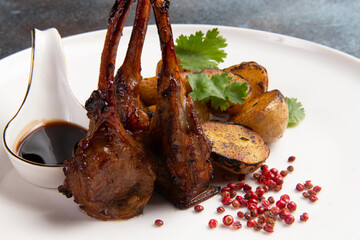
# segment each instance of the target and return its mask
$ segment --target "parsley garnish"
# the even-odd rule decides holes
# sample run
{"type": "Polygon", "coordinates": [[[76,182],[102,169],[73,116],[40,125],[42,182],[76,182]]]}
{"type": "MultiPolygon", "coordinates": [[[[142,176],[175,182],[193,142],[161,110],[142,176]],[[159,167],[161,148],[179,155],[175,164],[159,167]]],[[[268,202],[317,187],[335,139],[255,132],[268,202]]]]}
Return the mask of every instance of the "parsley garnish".
{"type": "Polygon", "coordinates": [[[180,59],[180,65],[185,69],[195,71],[201,71],[207,68],[217,68],[218,64],[224,61],[223,59],[227,56],[224,50],[220,49],[227,47],[226,39],[221,36],[217,28],[207,31],[205,38],[204,33],[201,31],[196,32],[196,33],[189,36],[180,35],[176,40],[176,44],[175,48],[177,57],[180,59]]]}
{"type": "Polygon", "coordinates": [[[300,101],[299,103],[296,98],[290,98],[286,97],[286,99],[288,106],[289,116],[288,123],[288,127],[294,126],[296,125],[305,118],[305,111],[300,101]]]}
{"type": "Polygon", "coordinates": [[[210,80],[209,76],[204,73],[198,74],[190,74],[187,76],[191,87],[193,91],[189,95],[196,101],[201,101],[204,103],[211,101],[211,104],[214,109],[220,108],[220,110],[225,111],[229,106],[228,100],[229,102],[241,104],[244,102],[243,98],[247,96],[247,83],[234,82],[230,83],[232,78],[225,71],[225,73],[213,75],[210,80]]]}

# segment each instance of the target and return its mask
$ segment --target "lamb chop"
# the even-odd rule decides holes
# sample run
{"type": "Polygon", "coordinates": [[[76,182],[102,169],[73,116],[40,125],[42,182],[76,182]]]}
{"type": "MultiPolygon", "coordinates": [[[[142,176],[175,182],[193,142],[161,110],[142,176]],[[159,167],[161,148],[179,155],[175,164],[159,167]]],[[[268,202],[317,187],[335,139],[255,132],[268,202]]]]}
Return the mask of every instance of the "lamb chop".
{"type": "Polygon", "coordinates": [[[158,171],[156,185],[157,190],[160,192],[180,209],[187,208],[209,198],[218,193],[219,187],[208,186],[212,176],[212,165],[208,159],[211,151],[211,144],[203,132],[200,124],[194,110],[194,105],[191,97],[185,97],[185,89],[181,80],[175,52],[172,32],[169,19],[169,0],[152,0],[153,9],[160,39],[162,55],[162,66],[158,78],[158,82],[157,91],[158,91],[156,112],[153,117],[150,125],[149,134],[152,149],[158,157],[158,171]]]}
{"type": "Polygon", "coordinates": [[[119,69],[115,77],[115,99],[118,113],[125,129],[130,131],[136,136],[140,135],[140,138],[145,132],[149,125],[149,118],[147,113],[141,109],[140,105],[139,90],[139,85],[142,79],[141,73],[141,55],[146,32],[148,23],[151,5],[149,1],[139,1],[137,6],[139,8],[135,17],[132,34],[126,56],[123,64],[119,69]]]}
{"type": "MultiPolygon", "coordinates": [[[[116,0],[111,13],[101,61],[98,89],[94,91],[86,103],[86,107],[90,121],[88,135],[80,141],[74,157],[65,162],[64,171],[66,178],[63,185],[59,187],[59,191],[63,193],[68,197],[74,196],[74,200],[88,215],[102,220],[119,219],[126,219],[141,214],[153,191],[156,176],[153,162],[145,152],[141,143],[133,137],[132,130],[142,129],[143,125],[137,126],[140,121],[134,121],[131,126],[126,130],[128,120],[122,116],[131,116],[132,111],[137,112],[137,105],[128,110],[121,107],[117,107],[114,86],[114,68],[117,49],[121,34],[133,0],[116,0]]],[[[149,0],[138,0],[137,4],[135,25],[140,27],[133,28],[133,36],[142,35],[146,28],[151,6],[149,0]]],[[[123,66],[129,66],[128,59],[136,59],[130,62],[135,66],[133,70],[128,70],[128,67],[124,67],[129,76],[137,76],[140,69],[139,55],[141,54],[141,48],[136,49],[132,44],[142,45],[143,39],[129,44],[132,51],[128,52],[123,66]]],[[[132,96],[132,89],[128,88],[127,95],[132,96]]],[[[117,77],[123,79],[127,77],[120,73],[117,77]]],[[[134,82],[131,78],[128,82],[126,79],[124,85],[134,82]]]]}

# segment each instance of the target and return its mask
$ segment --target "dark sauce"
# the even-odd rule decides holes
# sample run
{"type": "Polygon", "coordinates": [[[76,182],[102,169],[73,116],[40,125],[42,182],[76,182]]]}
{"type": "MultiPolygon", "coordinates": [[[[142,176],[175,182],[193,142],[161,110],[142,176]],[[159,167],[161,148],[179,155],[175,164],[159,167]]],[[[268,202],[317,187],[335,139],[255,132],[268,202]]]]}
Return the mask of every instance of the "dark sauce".
{"type": "Polygon", "coordinates": [[[86,136],[87,132],[84,128],[67,122],[59,121],[55,121],[53,122],[49,122],[33,131],[22,139],[17,148],[18,155],[27,160],[38,163],[49,165],[62,165],[65,161],[73,156],[75,147],[80,140],[86,136]]]}

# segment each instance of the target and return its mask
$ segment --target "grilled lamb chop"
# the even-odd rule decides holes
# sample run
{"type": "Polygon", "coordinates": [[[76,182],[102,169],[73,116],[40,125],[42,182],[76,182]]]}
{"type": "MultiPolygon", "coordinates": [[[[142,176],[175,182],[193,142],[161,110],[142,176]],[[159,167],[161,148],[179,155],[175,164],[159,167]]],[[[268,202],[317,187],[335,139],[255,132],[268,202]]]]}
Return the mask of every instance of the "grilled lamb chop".
{"type": "Polygon", "coordinates": [[[194,105],[191,97],[185,97],[185,89],[179,75],[179,69],[174,48],[174,44],[172,32],[169,20],[169,0],[152,0],[153,9],[160,39],[162,55],[162,66],[158,78],[158,82],[157,91],[158,91],[156,112],[153,117],[150,125],[149,134],[152,149],[158,157],[158,171],[156,185],[157,190],[160,192],[180,209],[189,207],[211,197],[219,191],[218,187],[208,186],[212,176],[212,165],[208,159],[211,151],[211,145],[208,139],[204,134],[194,110],[194,105]]]}
{"type": "MultiPolygon", "coordinates": [[[[65,162],[64,171],[66,178],[63,185],[59,187],[59,191],[63,193],[68,197],[74,196],[74,200],[88,215],[102,220],[119,219],[126,219],[141,214],[153,191],[156,176],[153,162],[148,156],[138,138],[134,138],[132,130],[144,129],[142,124],[135,120],[128,129],[123,128],[128,126],[126,117],[137,111],[136,104],[130,109],[125,109],[121,107],[117,107],[114,86],[114,70],[116,54],[119,40],[133,0],[116,0],[109,19],[109,26],[102,55],[98,88],[92,94],[86,103],[86,107],[90,121],[88,135],[80,141],[74,157],[65,162]]],[[[126,80],[125,77],[137,75],[140,70],[138,59],[142,49],[132,48],[123,65],[128,66],[127,60],[136,65],[134,70],[129,70],[125,67],[127,75],[118,74],[118,78],[124,79],[125,84],[131,84],[133,80],[126,80]]],[[[138,0],[135,25],[146,26],[151,6],[149,0],[138,0]]],[[[133,35],[142,35],[143,27],[133,28],[133,35]]],[[[127,95],[134,96],[132,89],[128,88],[127,95]]],[[[142,46],[143,39],[135,42],[142,46]]]]}
{"type": "Polygon", "coordinates": [[[151,8],[150,0],[147,1],[139,1],[137,7],[138,7],[134,22],[132,35],[129,44],[126,56],[123,64],[119,69],[115,77],[115,97],[118,113],[125,129],[131,131],[133,134],[142,136],[149,126],[149,116],[140,108],[139,85],[142,79],[141,73],[141,55],[146,32],[151,8]]]}

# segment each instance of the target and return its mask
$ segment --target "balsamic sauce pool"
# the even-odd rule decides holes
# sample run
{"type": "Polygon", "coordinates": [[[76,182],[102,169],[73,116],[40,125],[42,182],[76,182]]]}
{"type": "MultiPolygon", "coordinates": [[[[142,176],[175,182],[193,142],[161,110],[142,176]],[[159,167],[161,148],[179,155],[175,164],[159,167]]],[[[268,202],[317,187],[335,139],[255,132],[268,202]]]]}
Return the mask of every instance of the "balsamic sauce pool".
{"type": "Polygon", "coordinates": [[[24,137],[19,143],[17,148],[17,152],[19,156],[32,162],[55,166],[62,165],[64,161],[72,157],[74,153],[74,148],[80,140],[86,136],[87,132],[85,129],[77,125],[62,121],[55,121],[51,122],[48,122],[44,125],[36,129],[24,137]]]}

